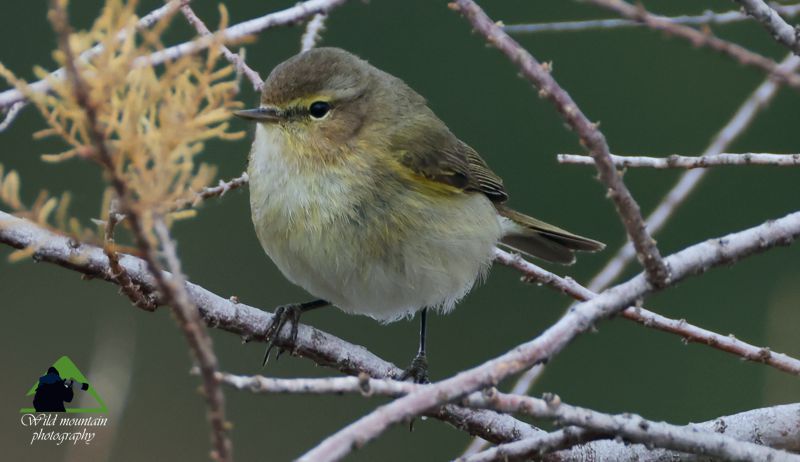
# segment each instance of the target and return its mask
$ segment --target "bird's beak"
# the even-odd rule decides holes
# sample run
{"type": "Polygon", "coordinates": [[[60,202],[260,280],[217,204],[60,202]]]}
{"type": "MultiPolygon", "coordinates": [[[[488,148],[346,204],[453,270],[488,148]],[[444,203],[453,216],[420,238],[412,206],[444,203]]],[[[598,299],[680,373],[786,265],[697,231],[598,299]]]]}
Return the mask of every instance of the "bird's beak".
{"type": "Polygon", "coordinates": [[[234,111],[234,115],[243,119],[259,122],[275,122],[281,119],[279,111],[276,107],[263,107],[234,111]]]}

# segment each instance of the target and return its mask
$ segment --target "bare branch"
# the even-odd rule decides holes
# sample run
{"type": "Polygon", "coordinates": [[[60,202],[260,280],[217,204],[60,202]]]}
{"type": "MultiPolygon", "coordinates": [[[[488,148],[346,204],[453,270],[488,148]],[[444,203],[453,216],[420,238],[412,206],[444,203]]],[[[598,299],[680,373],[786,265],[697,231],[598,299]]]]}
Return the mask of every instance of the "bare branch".
{"type": "Polygon", "coordinates": [[[193,198],[188,199],[175,205],[175,209],[178,210],[188,207],[195,207],[209,198],[224,196],[227,192],[237,189],[247,184],[249,180],[248,174],[244,172],[239,176],[227,181],[220,180],[217,186],[204,188],[195,194],[193,198]]]}
{"type": "Polygon", "coordinates": [[[24,101],[19,101],[10,106],[10,107],[6,112],[5,116],[2,122],[0,122],[0,132],[2,132],[9,128],[13,122],[27,103],[24,101]]]}
{"type": "MultiPolygon", "coordinates": [[[[780,166],[800,166],[800,154],[737,153],[722,153],[711,156],[691,156],[671,155],[667,157],[629,156],[610,155],[616,168],[641,167],[660,169],[679,168],[689,169],[722,166],[761,165],[780,166]]],[[[594,161],[590,156],[571,154],[557,154],[558,163],[585,165],[593,165],[594,161]]]]}
{"type": "MultiPolygon", "coordinates": [[[[630,307],[620,312],[624,318],[637,322],[647,327],[681,336],[685,341],[700,343],[737,356],[746,360],[763,363],[788,373],[800,376],[800,360],[784,354],[773,352],[768,348],[751,345],[730,335],[725,336],[691,324],[684,320],[674,320],[650,311],[642,307],[630,307]]],[[[590,300],[598,295],[570,278],[563,278],[519,257],[496,248],[494,261],[519,270],[527,281],[534,281],[547,285],[580,301],[590,300]]],[[[522,394],[517,391],[515,386],[515,394],[522,394]]]]}
{"type": "MultiPolygon", "coordinates": [[[[800,460],[800,456],[776,449],[797,450],[800,446],[800,403],[759,409],[683,427],[647,420],[632,414],[610,415],[561,403],[557,396],[550,395],[547,400],[498,393],[492,397],[473,393],[466,401],[477,400],[510,412],[522,411],[541,418],[547,418],[593,430],[596,436],[606,434],[621,436],[625,441],[642,444],[633,446],[610,441],[597,442],[554,454],[554,459],[561,461],[612,460],[660,461],[675,460],[679,455],[666,449],[705,456],[704,461],[709,456],[729,461],[778,460],[800,460]]],[[[498,460],[506,461],[527,460],[541,452],[542,437],[537,437],[503,445],[461,460],[472,462],[498,460]]]]}
{"type": "Polygon", "coordinates": [[[105,226],[104,246],[103,249],[109,261],[109,276],[120,288],[120,292],[124,295],[137,307],[150,311],[154,311],[157,307],[153,294],[147,294],[138,285],[134,284],[124,268],[119,263],[120,257],[117,251],[114,236],[116,227],[126,216],[118,211],[118,201],[112,198],[109,208],[108,217],[105,226]]]}
{"type": "MultiPolygon", "coordinates": [[[[264,30],[274,27],[294,24],[303,19],[319,13],[325,13],[347,1],[348,0],[309,0],[292,7],[243,22],[227,28],[211,36],[206,36],[161,50],[134,62],[134,66],[154,66],[170,60],[174,60],[184,55],[198,52],[220,42],[226,43],[238,41],[264,30]]],[[[19,101],[25,100],[25,96],[18,89],[11,89],[0,93],[0,108],[6,108],[19,101]]],[[[29,84],[30,89],[37,92],[45,92],[50,90],[50,84],[46,79],[29,84]]],[[[57,78],[63,78],[63,73],[55,72],[51,75],[57,78]]]]}
{"type": "Polygon", "coordinates": [[[169,287],[169,294],[179,326],[183,331],[198,363],[203,383],[204,396],[208,407],[208,419],[212,427],[212,439],[215,453],[213,459],[223,461],[232,460],[232,445],[227,435],[229,425],[226,421],[225,414],[225,400],[219,383],[216,378],[218,363],[210,338],[203,323],[198,310],[187,292],[185,279],[181,271],[181,266],[175,249],[175,245],[170,236],[167,227],[162,218],[157,218],[154,223],[156,233],[162,246],[168,268],[171,273],[169,277],[164,278],[169,287]]]}
{"type": "MultiPolygon", "coordinates": [[[[701,156],[706,157],[720,154],[732,144],[746,129],[754,119],[757,114],[769,104],[777,93],[780,87],[778,83],[768,78],[746,99],[731,119],[717,134],[701,156]]],[[[647,227],[652,234],[656,234],[666,223],[675,211],[695,189],[709,170],[702,169],[685,172],[647,219],[647,227]]],[[[588,286],[590,290],[599,291],[605,288],[619,276],[630,261],[636,254],[631,244],[627,242],[612,258],[606,265],[590,282],[588,286]]],[[[789,55],[780,65],[786,72],[794,72],[800,65],[800,57],[789,55]]]]}
{"type": "Polygon", "coordinates": [[[318,42],[321,38],[321,33],[325,28],[325,21],[327,17],[327,14],[321,13],[314,16],[308,23],[305,31],[301,38],[301,52],[307,51],[315,47],[318,42]]]}
{"type": "Polygon", "coordinates": [[[505,54],[520,70],[523,76],[539,88],[539,94],[553,103],[560,114],[576,133],[595,161],[600,179],[606,187],[627,232],[647,273],[649,282],[657,287],[667,284],[670,276],[668,267],[664,264],[655,242],[647,231],[638,205],[631,195],[611,161],[609,148],[604,136],[597,126],[586,117],[568,93],[555,81],[550,72],[549,66],[545,67],[502,30],[500,26],[489,18],[473,0],[457,0],[450,4],[451,8],[460,12],[487,41],[505,54]]]}
{"type": "MultiPolygon", "coordinates": [[[[504,30],[509,33],[567,32],[591,30],[604,30],[633,27],[640,27],[644,25],[639,21],[615,18],[608,19],[543,23],[505,25],[504,30]]],[[[738,10],[722,12],[707,10],[699,15],[684,15],[667,17],[658,15],[658,18],[675,24],[694,25],[716,25],[727,24],[744,21],[750,19],[747,15],[738,10]]],[[[800,4],[784,5],[776,3],[771,5],[781,16],[790,17],[800,15],[800,4]]]]}
{"type": "MultiPolygon", "coordinates": [[[[574,448],[595,440],[611,438],[608,434],[573,426],[569,426],[563,429],[537,435],[517,442],[518,446],[511,443],[501,445],[484,451],[471,454],[466,454],[456,460],[456,462],[480,462],[499,461],[503,462],[537,460],[541,460],[542,456],[564,449],[574,448]]],[[[554,460],[560,462],[567,460],[559,455],[544,460],[554,460]]],[[[599,459],[580,459],[581,461],[590,460],[620,460],[606,458],[601,454],[599,459]]]]}
{"type": "MultiPolygon", "coordinates": [[[[232,52],[226,45],[219,44],[223,56],[236,67],[237,71],[247,76],[253,86],[255,91],[260,91],[263,83],[263,80],[257,72],[247,65],[243,58],[237,54],[232,52]]],[[[212,36],[211,32],[205,24],[195,13],[188,3],[180,7],[181,11],[188,21],[196,30],[202,36],[212,36]]]]}
{"type": "MultiPolygon", "coordinates": [[[[91,245],[76,242],[68,237],[56,234],[29,221],[0,211],[0,242],[18,249],[32,248],[34,260],[53,263],[91,277],[113,282],[109,275],[108,260],[102,249],[91,245]]],[[[353,344],[309,326],[300,324],[296,342],[291,342],[288,327],[280,331],[275,341],[277,346],[290,347],[294,354],[307,358],[322,366],[330,367],[348,374],[358,374],[363,371],[376,378],[399,377],[403,370],[373,354],[363,347],[353,344]]],[[[224,298],[188,281],[186,287],[190,297],[207,325],[239,335],[246,341],[256,340],[264,341],[264,333],[273,320],[273,314],[241,303],[237,300],[224,298]]],[[[534,427],[508,416],[482,410],[470,410],[454,405],[447,405],[428,414],[458,428],[496,443],[512,441],[539,433],[534,427]]],[[[144,260],[128,255],[122,255],[119,262],[133,282],[148,292],[158,292],[158,287],[144,260]]],[[[162,277],[170,277],[167,272],[162,277]]]]}
{"type": "MultiPolygon", "coordinates": [[[[574,306],[558,321],[536,338],[512,349],[506,353],[485,363],[380,407],[326,439],[304,455],[302,460],[326,461],[339,460],[355,448],[362,446],[382,433],[391,425],[410,418],[446,402],[456,400],[479,389],[495,385],[505,378],[551,358],[557,354],[578,335],[592,328],[597,321],[611,316],[636,303],[655,289],[647,280],[643,273],[628,281],[574,306]]],[[[800,234],[800,211],[752,228],[691,246],[664,259],[672,271],[671,285],[690,276],[700,274],[711,268],[736,261],[778,245],[790,245],[800,234]]]]}
{"type": "Polygon", "coordinates": [[[688,26],[673,23],[650,13],[640,4],[635,6],[621,0],[587,0],[591,3],[614,11],[628,19],[637,21],[650,28],[687,40],[697,47],[706,47],[734,59],[741,64],[759,68],[782,81],[795,88],[800,88],[800,76],[779,66],[776,62],[764,56],[749,50],[737,44],[723,40],[715,36],[708,31],[700,31],[688,26]]]}
{"type": "Polygon", "coordinates": [[[800,41],[797,30],[786,22],[776,10],[762,0],[734,0],[742,6],[743,10],[762,24],[765,29],[769,32],[775,40],[788,48],[797,55],[800,55],[800,41]]]}
{"type": "MultiPolygon", "coordinates": [[[[724,457],[728,460],[755,460],[759,455],[784,454],[753,444],[732,444],[732,438],[714,433],[717,429],[713,425],[723,419],[731,419],[742,425],[759,428],[773,439],[770,445],[790,449],[800,445],[800,426],[792,424],[800,421],[800,404],[789,405],[755,410],[744,413],[754,418],[749,422],[736,416],[722,417],[711,422],[683,427],[649,421],[629,414],[614,416],[561,403],[559,399],[551,395],[544,400],[493,391],[489,393],[474,393],[463,400],[465,405],[495,408],[504,412],[523,413],[585,428],[568,427],[558,432],[543,433],[484,452],[480,456],[461,459],[467,461],[515,460],[567,448],[593,440],[620,436],[629,441],[645,443],[686,452],[688,444],[693,448],[690,452],[724,457]],[[771,424],[775,421],[765,419],[766,415],[781,415],[785,420],[776,428],[771,424]],[[743,451],[738,457],[732,454],[739,450],[743,451]],[[741,458],[755,456],[750,459],[741,458]]],[[[218,372],[216,378],[225,384],[241,390],[271,394],[359,394],[366,397],[375,396],[398,397],[433,386],[385,379],[374,379],[365,374],[354,377],[279,379],[260,376],[244,376],[218,372]]]]}
{"type": "MultiPolygon", "coordinates": [[[[526,371],[518,378],[510,392],[511,394],[526,395],[530,393],[533,385],[541,376],[545,368],[544,364],[537,364],[526,371]]],[[[479,437],[474,437],[462,454],[462,457],[464,457],[475,454],[485,449],[489,443],[489,442],[479,437]]]]}
{"type": "MultiPolygon", "coordinates": [[[[139,19],[136,26],[137,30],[147,29],[165,17],[173,13],[181,3],[190,1],[188,0],[171,0],[160,7],[156,9],[139,19]]],[[[8,112],[9,116],[16,105],[18,113],[25,105],[26,97],[20,93],[17,89],[11,89],[0,93],[0,108],[10,108],[8,112]]],[[[104,48],[102,44],[98,44],[78,55],[80,59],[86,61],[101,53],[104,48]]],[[[50,90],[50,83],[44,79],[30,84],[30,88],[35,91],[44,92],[50,90]]],[[[51,77],[62,79],[65,77],[65,70],[60,68],[50,74],[51,77]]],[[[123,30],[117,34],[117,40],[122,41],[127,35],[127,31],[123,30]]],[[[13,119],[9,120],[8,115],[3,124],[10,123],[13,119]]],[[[0,131],[5,130],[6,126],[3,126],[0,131]]]]}

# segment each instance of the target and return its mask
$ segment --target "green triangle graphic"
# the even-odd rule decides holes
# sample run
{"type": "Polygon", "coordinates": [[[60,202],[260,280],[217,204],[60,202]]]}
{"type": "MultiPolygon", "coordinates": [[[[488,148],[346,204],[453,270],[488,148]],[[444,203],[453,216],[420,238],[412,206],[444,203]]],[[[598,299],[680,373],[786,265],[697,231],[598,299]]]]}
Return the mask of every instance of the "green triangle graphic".
{"type": "MultiPolygon", "coordinates": [[[[94,387],[69,357],[63,356],[52,365],[58,370],[61,377],[67,379],[71,378],[78,382],[86,382],[90,384],[89,388],[86,392],[94,398],[99,406],[94,408],[66,407],[66,413],[107,413],[107,408],[104,402],[94,387]]],[[[25,396],[32,396],[35,394],[38,384],[37,380],[25,396]]],[[[36,409],[32,408],[21,408],[20,413],[34,413],[36,409]]]]}

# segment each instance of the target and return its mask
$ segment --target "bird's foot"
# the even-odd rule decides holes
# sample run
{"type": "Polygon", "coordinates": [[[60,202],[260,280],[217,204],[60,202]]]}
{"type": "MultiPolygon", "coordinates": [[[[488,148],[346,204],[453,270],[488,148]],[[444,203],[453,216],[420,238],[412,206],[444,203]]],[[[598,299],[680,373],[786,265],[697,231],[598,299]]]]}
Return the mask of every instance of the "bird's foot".
{"type": "MultiPolygon", "coordinates": [[[[294,303],[292,304],[282,305],[276,308],[272,321],[265,331],[264,336],[268,343],[263,362],[263,367],[267,364],[271,351],[276,345],[276,340],[284,325],[289,322],[291,326],[289,341],[293,349],[298,333],[299,319],[304,310],[302,303],[294,303]]],[[[275,359],[277,359],[285,349],[280,347],[275,359]]]]}
{"type": "Polygon", "coordinates": [[[409,367],[400,375],[399,380],[403,381],[412,378],[414,383],[423,384],[430,383],[428,372],[428,364],[426,356],[424,353],[418,353],[412,361],[409,367]]]}

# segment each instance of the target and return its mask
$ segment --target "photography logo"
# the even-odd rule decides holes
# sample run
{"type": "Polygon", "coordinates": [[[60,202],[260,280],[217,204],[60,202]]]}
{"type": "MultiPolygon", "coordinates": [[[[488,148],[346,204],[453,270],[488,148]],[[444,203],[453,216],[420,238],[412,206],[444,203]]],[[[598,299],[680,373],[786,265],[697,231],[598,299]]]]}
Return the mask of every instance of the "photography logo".
{"type": "Polygon", "coordinates": [[[30,444],[46,442],[62,446],[65,442],[90,444],[96,435],[96,427],[106,427],[108,417],[87,415],[75,416],[69,414],[107,414],[107,408],[99,394],[90,384],[88,380],[69,357],[62,356],[37,379],[26,396],[31,397],[33,406],[20,409],[22,426],[32,430],[30,444]],[[84,393],[95,401],[96,407],[66,407],[79,394],[84,393]]]}

